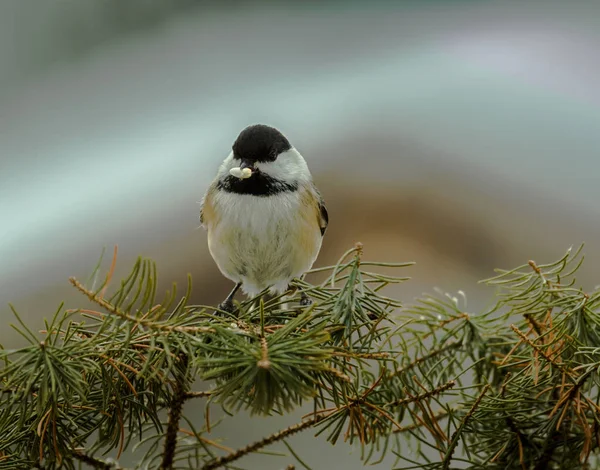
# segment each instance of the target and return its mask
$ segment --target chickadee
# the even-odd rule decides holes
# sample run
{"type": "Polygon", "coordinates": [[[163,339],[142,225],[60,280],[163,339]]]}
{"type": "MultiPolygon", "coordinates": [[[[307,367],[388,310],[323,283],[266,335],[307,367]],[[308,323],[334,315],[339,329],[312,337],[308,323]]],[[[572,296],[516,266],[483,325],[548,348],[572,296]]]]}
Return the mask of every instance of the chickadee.
{"type": "MultiPolygon", "coordinates": [[[[232,151],[222,164],[201,202],[200,221],[208,233],[208,244],[211,255],[224,276],[236,283],[232,291],[220,305],[220,309],[230,312],[234,312],[233,297],[240,287],[248,296],[254,296],[267,288],[272,296],[287,292],[292,279],[300,277],[310,269],[317,257],[328,223],[328,214],[323,199],[312,181],[312,177],[304,158],[276,128],[258,124],[243,129],[232,146],[232,151]]],[[[301,301],[302,305],[310,305],[310,300],[303,294],[301,301]]]]}

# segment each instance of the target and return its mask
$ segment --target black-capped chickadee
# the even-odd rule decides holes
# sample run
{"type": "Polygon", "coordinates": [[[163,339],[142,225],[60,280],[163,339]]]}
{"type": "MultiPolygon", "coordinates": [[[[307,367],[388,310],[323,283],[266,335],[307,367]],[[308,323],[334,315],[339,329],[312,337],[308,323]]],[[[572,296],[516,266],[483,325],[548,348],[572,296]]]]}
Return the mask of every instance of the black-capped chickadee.
{"type": "MultiPolygon", "coordinates": [[[[223,275],[237,284],[218,308],[233,313],[233,298],[239,287],[250,296],[255,296],[268,287],[272,295],[283,294],[288,291],[291,280],[300,277],[311,268],[318,255],[328,223],[328,215],[323,199],[313,183],[311,174],[303,157],[276,128],[258,124],[250,126],[241,131],[232,147],[232,151],[219,168],[217,175],[206,192],[201,203],[200,222],[207,231],[209,251],[223,275]]],[[[310,300],[304,294],[300,302],[304,305],[310,304],[310,300]]]]}

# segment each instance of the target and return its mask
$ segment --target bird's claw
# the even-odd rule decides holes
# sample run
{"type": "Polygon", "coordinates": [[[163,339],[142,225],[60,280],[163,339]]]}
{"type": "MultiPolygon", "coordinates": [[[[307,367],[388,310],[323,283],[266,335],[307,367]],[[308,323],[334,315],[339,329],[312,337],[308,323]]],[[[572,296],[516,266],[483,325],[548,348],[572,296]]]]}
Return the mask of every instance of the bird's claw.
{"type": "Polygon", "coordinates": [[[304,307],[312,305],[313,301],[307,295],[303,293],[301,296],[300,302],[300,305],[304,307]]]}
{"type": "Polygon", "coordinates": [[[224,311],[228,313],[233,314],[235,310],[235,306],[232,299],[226,299],[218,305],[218,309],[222,311],[224,311]]]}

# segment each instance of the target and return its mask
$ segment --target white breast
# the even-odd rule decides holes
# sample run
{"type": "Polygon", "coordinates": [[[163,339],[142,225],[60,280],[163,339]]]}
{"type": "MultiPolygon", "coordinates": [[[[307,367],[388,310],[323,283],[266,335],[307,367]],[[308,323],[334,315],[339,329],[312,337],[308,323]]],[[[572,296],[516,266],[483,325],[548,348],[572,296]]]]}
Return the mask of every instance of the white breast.
{"type": "Polygon", "coordinates": [[[250,295],[255,295],[267,287],[276,293],[283,293],[292,279],[300,276],[310,269],[318,254],[321,244],[321,236],[317,218],[314,209],[305,203],[306,197],[302,199],[303,189],[298,191],[281,193],[275,196],[263,197],[246,195],[217,191],[213,200],[214,210],[219,216],[218,220],[208,226],[209,249],[218,266],[225,276],[235,282],[242,282],[244,291],[250,295]]]}

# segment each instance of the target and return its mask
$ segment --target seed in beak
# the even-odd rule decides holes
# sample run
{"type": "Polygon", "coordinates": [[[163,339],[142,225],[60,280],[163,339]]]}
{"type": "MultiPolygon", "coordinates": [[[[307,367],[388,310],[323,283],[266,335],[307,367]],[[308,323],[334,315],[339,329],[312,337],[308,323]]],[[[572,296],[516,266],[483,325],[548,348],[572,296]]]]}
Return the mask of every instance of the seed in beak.
{"type": "Polygon", "coordinates": [[[245,179],[249,178],[252,174],[252,170],[248,167],[243,168],[237,167],[235,167],[230,169],[230,173],[231,175],[240,179],[245,179]]]}

